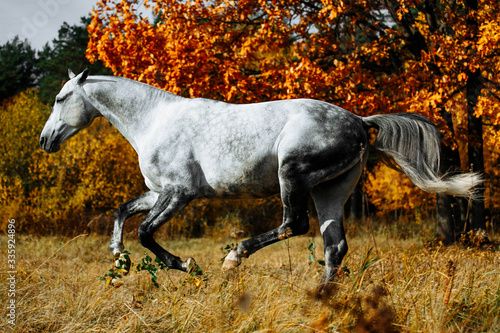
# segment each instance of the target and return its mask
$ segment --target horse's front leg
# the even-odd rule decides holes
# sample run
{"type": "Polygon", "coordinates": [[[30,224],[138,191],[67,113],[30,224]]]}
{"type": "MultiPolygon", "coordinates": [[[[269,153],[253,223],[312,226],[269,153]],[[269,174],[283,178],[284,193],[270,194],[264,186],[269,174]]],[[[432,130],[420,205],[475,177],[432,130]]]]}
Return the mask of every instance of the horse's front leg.
{"type": "MultiPolygon", "coordinates": [[[[110,245],[110,250],[116,258],[123,256],[122,252],[124,248],[123,241],[123,229],[125,221],[130,217],[136,214],[149,211],[154,205],[158,197],[157,193],[151,191],[143,194],[120,205],[114,214],[114,227],[110,245]]],[[[120,266],[118,259],[115,264],[116,266],[120,266]]]]}
{"type": "Polygon", "coordinates": [[[154,234],[161,226],[172,218],[177,212],[188,204],[195,196],[192,192],[182,187],[176,187],[172,186],[159,193],[157,200],[145,219],[141,224],[138,230],[139,242],[145,247],[151,251],[169,268],[188,272],[196,265],[193,259],[189,257],[186,261],[182,261],[179,257],[173,255],[160,246],[153,238],[154,234]]]}

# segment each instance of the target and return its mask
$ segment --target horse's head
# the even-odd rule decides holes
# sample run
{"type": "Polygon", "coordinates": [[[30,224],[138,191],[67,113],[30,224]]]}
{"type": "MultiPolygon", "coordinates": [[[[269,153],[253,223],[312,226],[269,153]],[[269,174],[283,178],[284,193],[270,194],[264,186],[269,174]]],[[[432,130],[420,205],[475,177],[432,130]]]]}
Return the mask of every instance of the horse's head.
{"type": "Polygon", "coordinates": [[[78,75],[73,74],[72,70],[68,70],[70,80],[66,82],[62,89],[56,97],[52,112],[43,129],[40,139],[40,145],[44,151],[49,153],[56,152],[60,149],[60,145],[66,140],[74,135],[82,129],[88,127],[99,114],[97,110],[90,104],[83,89],[83,84],[88,75],[88,68],[78,75]]]}

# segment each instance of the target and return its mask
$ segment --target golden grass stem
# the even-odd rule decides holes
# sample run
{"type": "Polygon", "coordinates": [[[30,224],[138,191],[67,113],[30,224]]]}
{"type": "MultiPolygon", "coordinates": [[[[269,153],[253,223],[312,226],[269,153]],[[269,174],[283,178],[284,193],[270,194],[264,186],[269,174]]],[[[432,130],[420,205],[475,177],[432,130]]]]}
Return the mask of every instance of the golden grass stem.
{"type": "Polygon", "coordinates": [[[131,312],[137,316],[146,327],[149,326],[139,314],[135,311],[126,303],[123,304],[131,311],[131,312]]]}
{"type": "Polygon", "coordinates": [[[41,264],[34,270],[33,270],[31,274],[28,275],[23,282],[27,281],[29,278],[45,264],[57,253],[67,245],[78,238],[87,236],[87,234],[81,234],[69,240],[55,251],[41,264]]]}

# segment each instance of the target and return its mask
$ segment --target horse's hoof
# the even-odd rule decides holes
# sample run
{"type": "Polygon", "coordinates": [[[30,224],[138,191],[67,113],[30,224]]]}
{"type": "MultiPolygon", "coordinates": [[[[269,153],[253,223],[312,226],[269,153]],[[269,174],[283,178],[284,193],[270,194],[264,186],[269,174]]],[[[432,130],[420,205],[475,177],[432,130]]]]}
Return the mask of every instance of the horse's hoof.
{"type": "Polygon", "coordinates": [[[199,267],[194,259],[190,257],[183,263],[183,267],[187,272],[189,274],[201,275],[202,273],[202,269],[199,267]]]}
{"type": "Polygon", "coordinates": [[[118,252],[114,254],[115,262],[115,268],[119,270],[123,275],[127,275],[129,273],[131,265],[131,260],[128,254],[126,253],[120,253],[118,252]]]}
{"type": "Polygon", "coordinates": [[[119,279],[115,278],[113,278],[110,283],[110,286],[116,287],[116,288],[121,286],[124,285],[124,282],[119,279]]]}
{"type": "Polygon", "coordinates": [[[332,282],[321,282],[317,287],[315,292],[315,296],[318,298],[329,297],[338,289],[338,285],[336,283],[332,282]]]}
{"type": "Polygon", "coordinates": [[[231,270],[237,267],[241,264],[241,259],[235,250],[232,250],[226,257],[223,263],[222,270],[227,271],[227,270],[231,270]]]}

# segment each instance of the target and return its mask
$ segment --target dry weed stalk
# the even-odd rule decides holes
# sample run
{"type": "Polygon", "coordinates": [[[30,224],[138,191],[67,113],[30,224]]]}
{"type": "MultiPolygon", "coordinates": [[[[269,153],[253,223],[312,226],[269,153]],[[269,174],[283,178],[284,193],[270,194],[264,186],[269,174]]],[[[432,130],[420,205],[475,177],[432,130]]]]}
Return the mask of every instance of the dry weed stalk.
{"type": "Polygon", "coordinates": [[[447,274],[446,272],[447,279],[445,285],[446,295],[445,293],[444,304],[448,305],[450,297],[452,291],[455,278],[456,268],[453,261],[449,259],[447,266],[447,274]]]}

